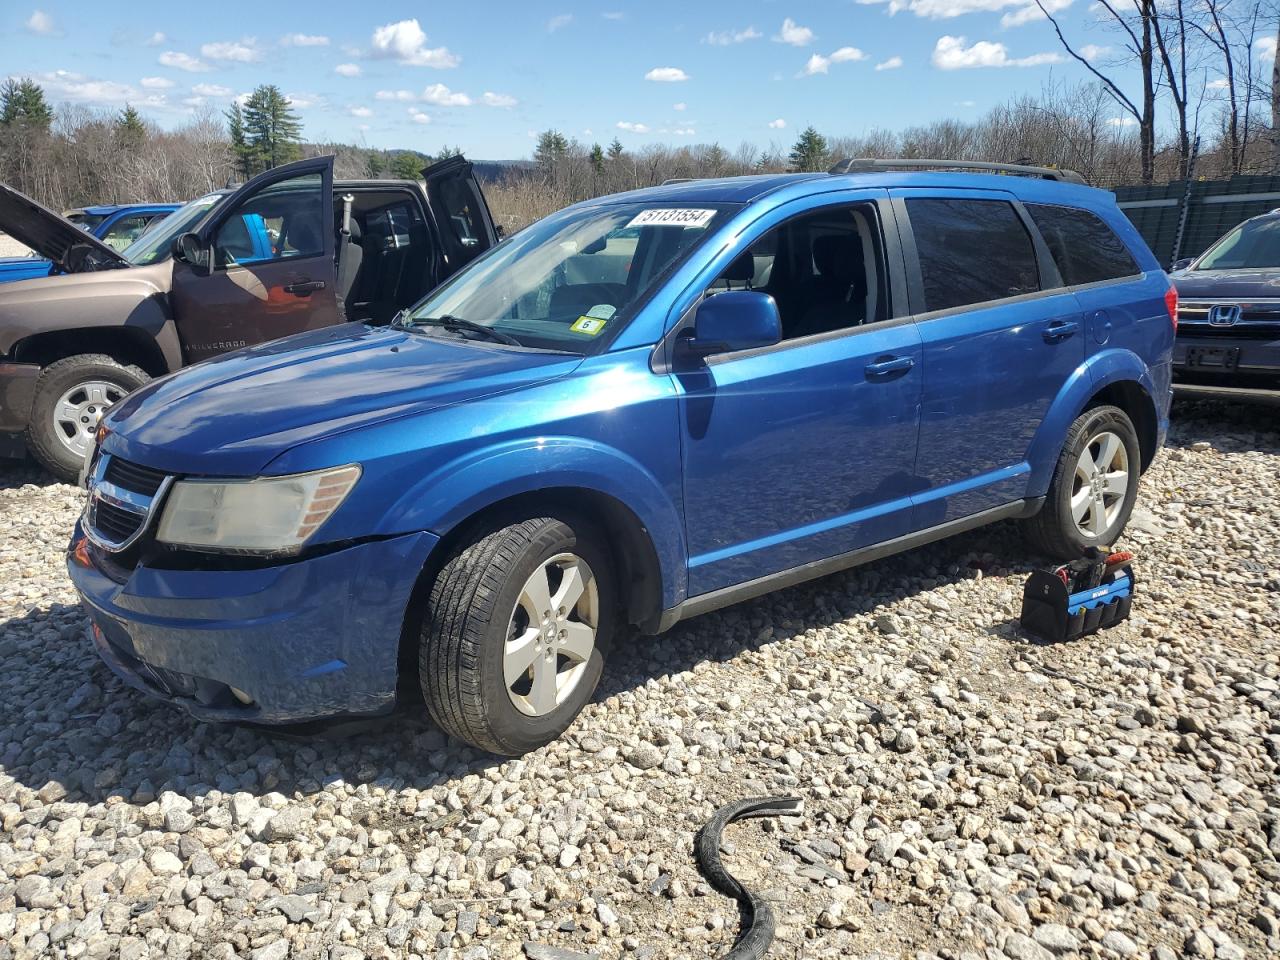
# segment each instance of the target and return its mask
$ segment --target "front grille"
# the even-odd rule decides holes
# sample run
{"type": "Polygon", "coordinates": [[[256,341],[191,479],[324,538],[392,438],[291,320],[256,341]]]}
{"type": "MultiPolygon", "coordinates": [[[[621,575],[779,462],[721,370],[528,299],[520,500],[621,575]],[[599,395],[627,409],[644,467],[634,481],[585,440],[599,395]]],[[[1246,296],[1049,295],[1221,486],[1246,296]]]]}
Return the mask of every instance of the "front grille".
{"type": "Polygon", "coordinates": [[[91,509],[90,524],[109,540],[115,543],[122,543],[134,535],[140,528],[145,518],[137,513],[120,508],[96,498],[91,509]]]}
{"type": "Polygon", "coordinates": [[[133,492],[148,496],[154,496],[158,491],[165,478],[165,473],[112,456],[107,463],[103,479],[107,482],[133,492]]]}

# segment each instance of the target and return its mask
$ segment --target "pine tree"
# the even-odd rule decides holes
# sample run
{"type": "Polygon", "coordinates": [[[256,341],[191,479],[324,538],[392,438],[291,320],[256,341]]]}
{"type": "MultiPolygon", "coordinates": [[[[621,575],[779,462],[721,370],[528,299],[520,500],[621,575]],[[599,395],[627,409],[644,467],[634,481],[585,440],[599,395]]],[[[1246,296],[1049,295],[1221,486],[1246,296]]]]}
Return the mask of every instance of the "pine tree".
{"type": "Polygon", "coordinates": [[[390,174],[394,179],[413,180],[420,178],[420,172],[427,164],[426,160],[415,152],[403,151],[393,157],[389,167],[390,174]]]}
{"type": "Polygon", "coordinates": [[[146,127],[139,113],[127,102],[125,107],[118,115],[115,121],[115,136],[120,145],[128,150],[136,150],[141,147],[146,138],[146,127]]]}
{"type": "Polygon", "coordinates": [[[623,145],[619,139],[615,137],[609,146],[607,152],[609,161],[616,161],[620,159],[624,153],[624,149],[623,145]]]}
{"type": "Polygon", "coordinates": [[[39,85],[27,77],[20,80],[9,78],[0,89],[0,126],[11,126],[16,124],[48,131],[53,119],[53,112],[45,99],[43,90],[39,85]]]}
{"type": "Polygon", "coordinates": [[[569,146],[567,138],[558,131],[552,129],[543,132],[539,135],[534,155],[535,162],[545,170],[554,169],[559,162],[564,159],[567,154],[569,146]]]}
{"type": "Polygon", "coordinates": [[[429,158],[430,162],[438,162],[456,156],[462,156],[462,151],[460,147],[454,146],[450,146],[446,144],[441,146],[440,150],[432,157],[429,158]]]}
{"type": "Polygon", "coordinates": [[[384,154],[379,151],[371,150],[366,157],[366,176],[372,179],[376,179],[380,177],[386,166],[384,154]]]}
{"type": "Polygon", "coordinates": [[[592,169],[597,176],[603,175],[605,170],[605,162],[603,149],[599,143],[595,143],[592,147],[589,156],[589,161],[592,169]]]}
{"type": "Polygon", "coordinates": [[[788,156],[792,170],[799,172],[821,171],[829,167],[829,149],[825,139],[814,127],[809,126],[800,135],[788,156]]]}
{"type": "Polygon", "coordinates": [[[714,143],[707,149],[703,159],[703,168],[713,176],[721,176],[729,160],[728,153],[718,143],[714,143]]]}
{"type": "Polygon", "coordinates": [[[246,180],[253,175],[255,166],[253,152],[246,139],[243,110],[239,102],[232,102],[231,106],[224,114],[228,122],[228,130],[235,162],[235,167],[241,178],[246,180]]]}
{"type": "Polygon", "coordinates": [[[242,110],[244,132],[247,145],[253,152],[252,159],[256,168],[270,169],[298,158],[300,154],[301,121],[280,89],[271,83],[256,88],[246,101],[242,110]]]}

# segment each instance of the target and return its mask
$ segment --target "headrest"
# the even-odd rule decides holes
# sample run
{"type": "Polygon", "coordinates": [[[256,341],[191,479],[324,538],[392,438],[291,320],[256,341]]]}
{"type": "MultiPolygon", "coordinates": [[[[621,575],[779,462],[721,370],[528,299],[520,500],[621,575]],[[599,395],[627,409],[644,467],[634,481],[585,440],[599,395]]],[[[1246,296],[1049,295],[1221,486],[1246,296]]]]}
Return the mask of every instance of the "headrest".
{"type": "Polygon", "coordinates": [[[311,253],[323,249],[324,244],[318,227],[310,217],[295,217],[288,223],[287,234],[287,240],[294,250],[311,253]]]}
{"type": "Polygon", "coordinates": [[[729,282],[747,284],[753,279],[755,270],[754,258],[749,249],[735,259],[724,272],[721,276],[729,282]]]}
{"type": "Polygon", "coordinates": [[[820,236],[813,241],[813,255],[815,263],[822,277],[829,279],[848,279],[861,272],[863,265],[861,239],[853,234],[842,233],[820,236]]]}

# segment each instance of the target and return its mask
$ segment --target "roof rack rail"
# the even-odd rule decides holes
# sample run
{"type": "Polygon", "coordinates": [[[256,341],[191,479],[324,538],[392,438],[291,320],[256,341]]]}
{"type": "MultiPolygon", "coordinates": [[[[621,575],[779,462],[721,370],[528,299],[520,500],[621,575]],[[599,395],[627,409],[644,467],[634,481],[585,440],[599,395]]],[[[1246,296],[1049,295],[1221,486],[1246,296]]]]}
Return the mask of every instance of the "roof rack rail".
{"type": "Polygon", "coordinates": [[[829,170],[828,174],[843,174],[908,168],[976,170],[1042,177],[1048,180],[1085,184],[1083,177],[1074,170],[1017,164],[977,161],[907,158],[844,158],[835,163],[829,170]]]}
{"type": "Polygon", "coordinates": [[[661,185],[670,185],[688,182],[692,182],[699,178],[689,177],[672,177],[674,178],[669,178],[663,181],[661,185]]]}

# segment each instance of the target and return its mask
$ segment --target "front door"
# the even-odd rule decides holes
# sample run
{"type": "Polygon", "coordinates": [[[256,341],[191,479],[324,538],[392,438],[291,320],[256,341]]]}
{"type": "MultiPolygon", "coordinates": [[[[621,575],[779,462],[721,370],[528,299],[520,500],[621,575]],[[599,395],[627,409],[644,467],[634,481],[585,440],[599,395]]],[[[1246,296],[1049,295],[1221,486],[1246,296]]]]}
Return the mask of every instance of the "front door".
{"type": "Polygon", "coordinates": [[[221,204],[212,218],[201,228],[200,236],[209,256],[201,269],[175,260],[172,294],[174,316],[188,364],[225,352],[339,322],[335,286],[332,157],[320,157],[281,166],[256,177],[221,204]]]}
{"type": "Polygon", "coordinates": [[[1046,247],[1013,197],[1000,191],[893,190],[900,228],[908,241],[913,303],[924,352],[924,377],[917,476],[924,487],[917,496],[916,528],[924,529],[1014,502],[1026,496],[1030,477],[1029,450],[1045,413],[1085,356],[1083,318],[1075,297],[1063,285],[1046,247]]]}
{"type": "Polygon", "coordinates": [[[497,237],[493,221],[471,163],[459,155],[433,163],[422,171],[432,216],[440,236],[443,263],[437,279],[442,281],[496,243],[497,237]]]}
{"type": "Polygon", "coordinates": [[[676,372],[683,431],[684,499],[689,558],[689,596],[696,596],[901,536],[909,531],[922,375],[920,338],[902,303],[892,304],[886,265],[900,257],[882,227],[888,206],[870,200],[828,205],[805,211],[743,241],[728,267],[708,291],[749,288],[769,293],[778,302],[784,340],[774,347],[709,358],[705,366],[676,372]]]}

